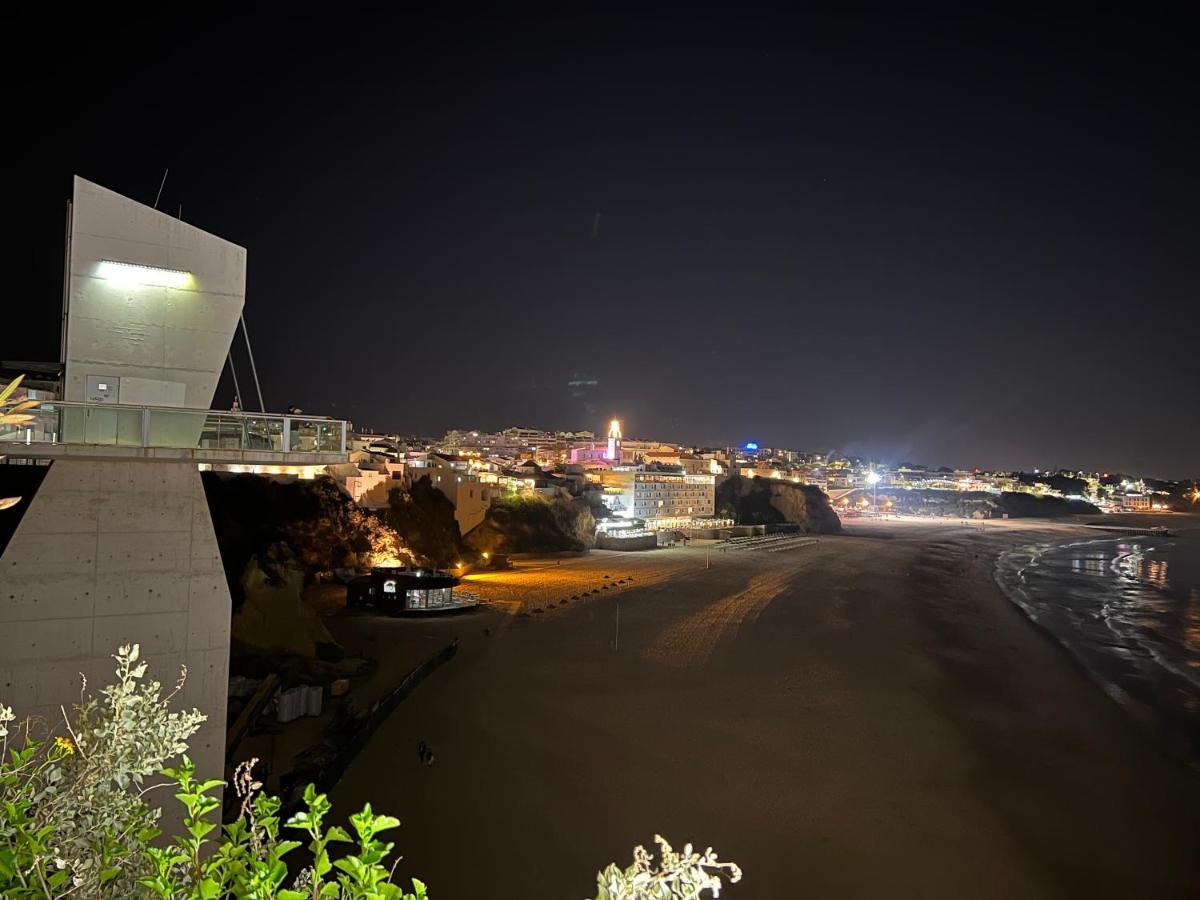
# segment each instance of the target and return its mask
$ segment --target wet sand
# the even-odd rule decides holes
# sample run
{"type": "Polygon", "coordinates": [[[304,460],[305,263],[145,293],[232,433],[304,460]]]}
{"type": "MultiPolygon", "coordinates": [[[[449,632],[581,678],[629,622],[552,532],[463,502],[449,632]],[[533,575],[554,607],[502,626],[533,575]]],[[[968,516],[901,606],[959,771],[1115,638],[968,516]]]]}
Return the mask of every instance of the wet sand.
{"type": "Polygon", "coordinates": [[[1195,897],[1200,888],[1200,781],[1091,683],[1069,656],[1003,596],[992,579],[995,555],[1012,546],[1079,533],[1071,526],[1006,522],[978,526],[907,522],[849,524],[849,533],[795,551],[718,553],[700,547],[626,555],[603,552],[477,579],[471,588],[499,602],[471,619],[413,623],[413,635],[461,634],[460,656],[434,674],[380,730],[332,795],[342,815],[366,801],[404,821],[392,837],[405,857],[398,871],[419,874],[442,900],[485,897],[580,898],[592,895],[595,871],[609,860],[627,863],[633,846],[659,834],[711,846],[746,869],[743,882],[728,889],[729,898],[860,897],[1195,897]],[[416,748],[423,739],[435,749],[436,765],[420,766],[416,748]],[[613,650],[619,600],[619,647],[613,650]]]}

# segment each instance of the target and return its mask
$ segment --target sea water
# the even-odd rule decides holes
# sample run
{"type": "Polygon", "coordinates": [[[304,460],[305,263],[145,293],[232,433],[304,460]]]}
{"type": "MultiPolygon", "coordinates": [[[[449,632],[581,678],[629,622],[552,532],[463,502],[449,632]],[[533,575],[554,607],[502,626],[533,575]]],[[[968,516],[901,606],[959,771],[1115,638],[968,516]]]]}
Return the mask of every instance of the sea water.
{"type": "Polygon", "coordinates": [[[1200,769],[1200,538],[1134,536],[1029,546],[1002,555],[995,574],[1001,587],[1027,614],[1066,647],[1105,690],[1124,707],[1153,724],[1175,750],[1200,769]]]}

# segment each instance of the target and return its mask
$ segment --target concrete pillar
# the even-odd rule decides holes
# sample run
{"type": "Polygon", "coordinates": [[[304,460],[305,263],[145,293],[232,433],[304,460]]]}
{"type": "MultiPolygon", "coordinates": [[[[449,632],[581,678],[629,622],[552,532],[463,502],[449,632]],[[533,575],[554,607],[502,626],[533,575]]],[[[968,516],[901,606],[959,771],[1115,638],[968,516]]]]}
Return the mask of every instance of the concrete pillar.
{"type": "Polygon", "coordinates": [[[209,717],[188,750],[203,778],[223,777],[230,638],[231,600],[201,479],[195,463],[146,460],[59,460],[54,462],[0,560],[0,697],[20,715],[36,714],[57,722],[60,703],[68,709],[80,698],[80,672],[86,675],[91,693],[113,680],[112,654],[121,643],[138,643],[152,675],[170,689],[184,663],[188,671],[187,685],[176,701],[177,707],[197,707],[209,717]]]}

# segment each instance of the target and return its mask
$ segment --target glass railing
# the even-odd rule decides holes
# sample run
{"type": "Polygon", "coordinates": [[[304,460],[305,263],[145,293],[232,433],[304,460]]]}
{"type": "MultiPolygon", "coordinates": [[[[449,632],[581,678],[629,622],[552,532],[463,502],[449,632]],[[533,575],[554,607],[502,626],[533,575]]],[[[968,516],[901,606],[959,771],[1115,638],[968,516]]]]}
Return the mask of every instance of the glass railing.
{"type": "Polygon", "coordinates": [[[47,401],[23,411],[31,419],[17,424],[0,424],[0,443],[40,443],[161,448],[283,452],[345,453],[346,421],[307,416],[286,416],[255,413],[232,413],[182,408],[144,407],[47,401]]]}

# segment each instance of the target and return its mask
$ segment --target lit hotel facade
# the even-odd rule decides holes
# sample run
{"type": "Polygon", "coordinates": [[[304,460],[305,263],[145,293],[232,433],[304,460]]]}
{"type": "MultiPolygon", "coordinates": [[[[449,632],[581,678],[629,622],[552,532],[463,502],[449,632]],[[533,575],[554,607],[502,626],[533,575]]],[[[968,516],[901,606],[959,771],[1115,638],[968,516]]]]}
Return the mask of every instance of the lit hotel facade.
{"type": "Polygon", "coordinates": [[[605,503],[616,516],[645,520],[648,529],[684,528],[694,524],[694,520],[712,517],[715,511],[715,476],[711,474],[687,474],[679,472],[646,471],[631,467],[617,467],[600,473],[600,481],[603,486],[605,503]]]}

